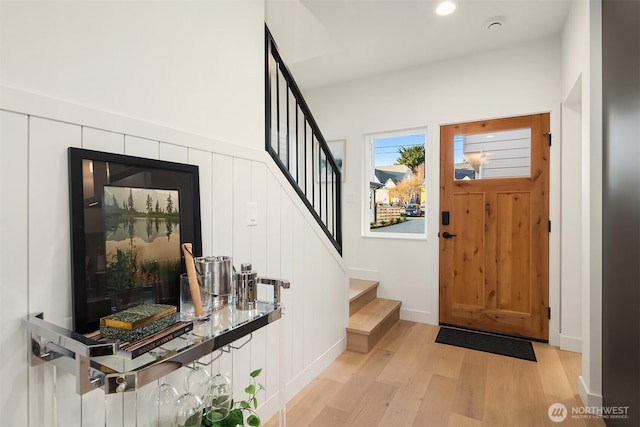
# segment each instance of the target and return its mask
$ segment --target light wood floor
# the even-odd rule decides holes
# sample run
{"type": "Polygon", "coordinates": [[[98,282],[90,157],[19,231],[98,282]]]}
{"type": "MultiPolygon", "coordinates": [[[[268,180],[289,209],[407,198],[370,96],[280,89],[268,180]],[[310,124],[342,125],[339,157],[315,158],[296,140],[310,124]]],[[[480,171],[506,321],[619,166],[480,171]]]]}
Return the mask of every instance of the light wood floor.
{"type": "MultiPolygon", "coordinates": [[[[313,426],[331,427],[350,426],[388,426],[392,427],[419,426],[477,427],[482,426],[604,426],[603,420],[587,416],[571,416],[572,408],[581,407],[577,389],[577,379],[581,369],[581,356],[577,353],[567,352],[546,344],[533,343],[538,363],[434,343],[439,327],[400,320],[367,355],[346,351],[315,380],[287,404],[286,426],[290,427],[313,426]],[[552,423],[547,414],[549,406],[555,402],[563,403],[568,409],[568,416],[563,423],[552,423]]],[[[277,415],[267,423],[266,427],[278,426],[277,415]]]]}

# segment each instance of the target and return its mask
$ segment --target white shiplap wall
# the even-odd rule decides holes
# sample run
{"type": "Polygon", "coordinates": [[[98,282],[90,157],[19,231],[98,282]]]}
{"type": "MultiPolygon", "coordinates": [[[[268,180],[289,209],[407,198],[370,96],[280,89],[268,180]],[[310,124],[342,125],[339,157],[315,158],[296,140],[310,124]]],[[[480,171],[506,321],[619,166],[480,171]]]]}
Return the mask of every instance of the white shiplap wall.
{"type": "MultiPolygon", "coordinates": [[[[49,366],[28,367],[26,337],[19,320],[28,313],[43,311],[47,320],[67,327],[71,326],[70,240],[66,149],[70,146],[194,164],[200,167],[203,254],[233,255],[235,265],[251,261],[258,274],[291,279],[291,289],[282,291],[286,317],[254,334],[250,345],[226,354],[211,364],[213,370],[233,375],[235,393],[242,395],[251,369],[264,368],[260,381],[268,388],[260,397],[262,417],[269,417],[278,411],[281,388],[289,399],[312,379],[343,350],[347,308],[346,272],[341,260],[277,169],[263,152],[77,106],[3,88],[4,101],[0,107],[0,189],[1,211],[0,256],[0,299],[4,307],[0,311],[0,376],[5,383],[0,392],[0,426],[113,426],[152,425],[153,417],[146,410],[145,402],[155,385],[150,385],[135,393],[107,396],[100,389],[81,396],[75,394],[75,377],[49,366]],[[258,203],[258,225],[247,227],[246,205],[249,201],[258,203]]],[[[181,390],[184,372],[180,370],[163,379],[181,390]]],[[[213,357],[207,356],[201,362],[209,363],[213,357]]]]}

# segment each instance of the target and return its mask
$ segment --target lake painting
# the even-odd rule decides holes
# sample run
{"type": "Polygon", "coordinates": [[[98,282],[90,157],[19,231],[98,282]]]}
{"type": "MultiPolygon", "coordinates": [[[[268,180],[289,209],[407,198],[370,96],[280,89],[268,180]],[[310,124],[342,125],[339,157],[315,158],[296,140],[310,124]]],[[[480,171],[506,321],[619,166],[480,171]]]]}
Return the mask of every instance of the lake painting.
{"type": "Polygon", "coordinates": [[[161,303],[172,295],[171,288],[177,283],[181,270],[179,191],[170,190],[128,187],[104,186],[103,207],[105,234],[106,276],[107,295],[118,296],[112,299],[112,309],[116,311],[135,305],[152,302],[161,303]]]}

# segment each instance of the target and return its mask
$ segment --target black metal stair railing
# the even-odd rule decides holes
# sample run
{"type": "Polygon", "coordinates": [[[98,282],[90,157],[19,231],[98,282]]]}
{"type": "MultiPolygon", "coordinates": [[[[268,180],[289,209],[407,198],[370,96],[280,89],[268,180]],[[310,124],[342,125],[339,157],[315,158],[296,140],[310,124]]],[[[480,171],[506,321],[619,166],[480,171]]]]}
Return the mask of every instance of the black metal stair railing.
{"type": "Polygon", "coordinates": [[[270,32],[265,25],[265,148],[279,167],[339,253],[342,254],[341,201],[341,172],[298,87],[281,56],[270,32]]]}

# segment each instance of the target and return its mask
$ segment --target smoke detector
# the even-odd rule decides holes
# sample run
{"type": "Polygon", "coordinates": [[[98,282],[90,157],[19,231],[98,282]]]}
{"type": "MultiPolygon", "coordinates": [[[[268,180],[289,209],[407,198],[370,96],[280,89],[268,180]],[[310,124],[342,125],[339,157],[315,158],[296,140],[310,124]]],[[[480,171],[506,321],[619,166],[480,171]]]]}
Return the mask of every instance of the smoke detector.
{"type": "Polygon", "coordinates": [[[486,29],[490,31],[495,31],[500,30],[504,22],[504,18],[500,17],[495,17],[486,22],[486,29]]]}

